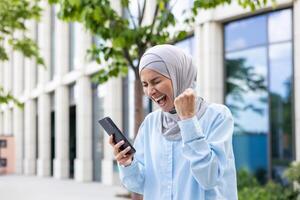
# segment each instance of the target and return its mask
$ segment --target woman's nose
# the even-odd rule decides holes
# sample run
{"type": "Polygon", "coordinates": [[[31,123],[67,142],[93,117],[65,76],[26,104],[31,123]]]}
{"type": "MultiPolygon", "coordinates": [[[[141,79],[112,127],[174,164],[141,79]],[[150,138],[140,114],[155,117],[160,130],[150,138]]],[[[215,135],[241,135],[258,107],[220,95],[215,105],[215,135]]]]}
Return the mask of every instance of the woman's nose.
{"type": "Polygon", "coordinates": [[[153,96],[155,93],[155,88],[151,86],[148,86],[148,91],[147,92],[149,97],[153,96]]]}

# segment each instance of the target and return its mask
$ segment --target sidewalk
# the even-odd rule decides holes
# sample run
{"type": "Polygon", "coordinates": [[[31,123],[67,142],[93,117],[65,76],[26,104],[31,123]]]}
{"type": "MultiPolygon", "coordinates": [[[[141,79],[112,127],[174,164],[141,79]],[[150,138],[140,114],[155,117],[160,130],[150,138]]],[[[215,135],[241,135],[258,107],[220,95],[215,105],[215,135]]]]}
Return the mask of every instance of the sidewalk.
{"type": "Polygon", "coordinates": [[[3,200],[87,200],[125,200],[125,198],[120,198],[115,195],[122,195],[127,193],[125,189],[121,187],[117,186],[107,186],[96,182],[84,183],[77,182],[74,180],[60,180],[53,178],[42,178],[34,176],[22,176],[12,175],[6,176],[0,175],[0,199],[3,200]]]}

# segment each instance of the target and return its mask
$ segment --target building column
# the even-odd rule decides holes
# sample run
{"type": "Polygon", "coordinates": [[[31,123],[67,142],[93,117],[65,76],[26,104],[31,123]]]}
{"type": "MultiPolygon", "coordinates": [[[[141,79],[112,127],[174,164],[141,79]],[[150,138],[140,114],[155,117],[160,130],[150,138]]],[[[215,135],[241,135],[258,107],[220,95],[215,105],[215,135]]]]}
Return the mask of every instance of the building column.
{"type": "Polygon", "coordinates": [[[77,87],[77,95],[75,95],[77,104],[76,107],[76,133],[77,141],[76,145],[77,153],[75,163],[75,179],[78,181],[92,181],[92,171],[93,173],[92,166],[92,92],[90,78],[85,76],[80,78],[76,83],[77,87]]]}
{"type": "MultiPolygon", "coordinates": [[[[23,167],[24,151],[23,153],[24,145],[24,121],[23,123],[24,117],[24,110],[18,106],[14,105],[13,110],[13,131],[15,138],[15,147],[16,157],[15,155],[16,161],[15,160],[16,165],[15,172],[18,174],[22,174],[24,170],[23,171],[23,167]]],[[[14,67],[13,92],[16,97],[20,97],[22,93],[24,88],[23,87],[23,57],[19,52],[15,52],[14,63],[14,67]]]]}
{"type": "Polygon", "coordinates": [[[4,132],[3,127],[3,113],[1,107],[0,108],[0,135],[3,135],[3,130],[4,132]]]}
{"type": "MultiPolygon", "coordinates": [[[[38,114],[39,112],[38,121],[38,133],[39,137],[38,146],[38,150],[39,154],[38,155],[37,172],[38,176],[45,177],[50,176],[51,172],[51,111],[50,94],[41,94],[38,99],[38,114]]],[[[40,2],[40,5],[43,9],[42,17],[39,26],[39,43],[40,51],[41,55],[44,59],[47,69],[40,67],[38,68],[39,80],[39,86],[42,87],[49,81],[50,77],[49,69],[50,65],[50,42],[51,42],[50,38],[51,34],[50,19],[50,7],[47,2],[42,1],[44,2],[40,2]]]]}
{"type": "Polygon", "coordinates": [[[9,108],[8,105],[5,107],[4,114],[4,124],[3,122],[4,130],[4,135],[10,136],[8,135],[13,135],[12,124],[12,109],[9,108]]]}
{"type": "Polygon", "coordinates": [[[34,175],[36,172],[36,121],[36,103],[34,100],[30,99],[25,102],[25,120],[24,124],[25,130],[25,152],[24,171],[25,175],[34,175]]]}
{"type": "Polygon", "coordinates": [[[45,177],[50,176],[51,170],[51,139],[51,126],[50,122],[51,118],[50,103],[50,95],[48,94],[42,94],[38,99],[38,111],[39,115],[38,120],[38,135],[39,133],[38,142],[38,153],[39,151],[38,157],[39,155],[38,162],[38,167],[37,172],[38,176],[45,177]]]}
{"type": "Polygon", "coordinates": [[[42,5],[40,5],[43,10],[41,17],[41,21],[39,23],[39,41],[38,39],[40,49],[40,53],[44,60],[47,70],[43,67],[39,66],[38,68],[39,84],[42,85],[47,83],[50,79],[50,68],[51,48],[51,34],[55,34],[51,32],[51,22],[51,7],[48,3],[47,1],[41,1],[40,4],[42,5]]]}
{"type": "MultiPolygon", "coordinates": [[[[54,177],[60,179],[69,178],[69,171],[70,167],[69,158],[69,125],[69,90],[67,86],[60,85],[55,91],[55,148],[54,171],[54,177]]],[[[57,20],[55,24],[55,29],[58,30],[55,40],[56,54],[60,59],[55,59],[55,75],[54,79],[60,81],[64,75],[68,72],[69,58],[69,25],[63,21],[57,20]]]]}
{"type": "Polygon", "coordinates": [[[59,86],[55,91],[55,149],[54,172],[54,177],[57,178],[61,179],[65,178],[69,178],[69,96],[68,87],[66,86],[59,86]]]}
{"type": "Polygon", "coordinates": [[[300,50],[300,1],[294,1],[293,15],[294,17],[293,21],[294,21],[294,50],[294,87],[295,97],[294,101],[295,107],[295,152],[296,161],[300,161],[300,56],[299,58],[300,50]]]}
{"type": "MultiPolygon", "coordinates": [[[[24,175],[32,175],[36,174],[36,150],[37,152],[36,145],[37,141],[36,140],[36,118],[37,114],[36,107],[36,101],[30,97],[31,93],[35,86],[36,80],[35,72],[36,68],[36,65],[34,60],[30,58],[24,58],[25,86],[24,94],[26,99],[24,107],[24,131],[25,129],[24,136],[24,175]]],[[[34,22],[26,22],[29,30],[29,34],[31,38],[34,38],[34,26],[35,28],[34,22]]]]}
{"type": "Polygon", "coordinates": [[[23,150],[24,144],[24,122],[23,124],[24,117],[24,113],[23,109],[16,106],[14,106],[13,113],[14,123],[13,130],[15,138],[15,150],[16,154],[15,158],[16,158],[15,164],[16,162],[15,170],[16,174],[22,174],[24,170],[22,169],[24,168],[23,164],[24,154],[23,150]]]}
{"type": "Polygon", "coordinates": [[[222,26],[220,23],[208,21],[196,26],[195,32],[196,40],[196,65],[198,69],[197,91],[199,95],[203,97],[207,100],[211,102],[220,103],[224,103],[224,85],[223,47],[222,26]]]}
{"type": "MultiPolygon", "coordinates": [[[[2,105],[0,105],[0,135],[2,135],[5,133],[3,132],[4,130],[3,124],[4,126],[3,121],[3,116],[2,105]]],[[[3,70],[4,72],[3,67],[3,62],[0,62],[0,89],[2,88],[3,90],[3,70]]]]}
{"type": "MultiPolygon", "coordinates": [[[[6,46],[8,50],[9,57],[9,61],[4,62],[4,71],[3,75],[4,75],[3,79],[4,79],[3,87],[5,92],[9,92],[12,93],[12,69],[13,65],[12,58],[13,60],[13,55],[11,47],[10,47],[6,45],[6,46]]],[[[3,130],[5,135],[12,135],[12,110],[10,106],[10,102],[9,104],[5,105],[4,114],[4,122],[3,127],[4,125],[4,130],[3,130]]]]}
{"type": "MultiPolygon", "coordinates": [[[[104,97],[104,116],[110,116],[117,126],[122,130],[122,82],[121,78],[116,79],[114,78],[110,80],[106,83],[107,84],[101,86],[102,90],[105,94],[104,97]],[[114,91],[112,92],[105,92],[107,91],[114,91]]],[[[104,148],[104,157],[102,161],[102,183],[105,184],[110,185],[114,184],[119,181],[118,174],[117,175],[114,171],[113,164],[114,161],[113,150],[111,146],[108,141],[108,136],[103,130],[104,138],[103,144],[104,148]]]]}

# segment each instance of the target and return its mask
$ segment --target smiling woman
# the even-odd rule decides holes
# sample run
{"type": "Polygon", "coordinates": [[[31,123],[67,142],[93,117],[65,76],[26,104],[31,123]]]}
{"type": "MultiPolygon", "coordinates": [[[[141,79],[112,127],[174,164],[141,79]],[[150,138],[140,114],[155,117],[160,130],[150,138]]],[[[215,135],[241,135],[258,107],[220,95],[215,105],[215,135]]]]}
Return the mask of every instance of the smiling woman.
{"type": "Polygon", "coordinates": [[[153,70],[149,69],[143,69],[140,75],[143,87],[143,90],[146,96],[147,96],[155,102],[161,107],[163,111],[167,112],[171,111],[174,107],[174,101],[172,83],[171,79],[166,77],[163,75],[153,70]]]}
{"type": "Polygon", "coordinates": [[[140,60],[139,70],[144,93],[161,108],[149,114],[141,125],[134,144],[137,153],[128,155],[130,148],[121,151],[120,147],[125,143],[121,142],[113,144],[113,137],[110,138],[110,143],[114,149],[114,154],[119,166],[121,181],[126,188],[135,193],[143,194],[145,200],[150,199],[173,199],[177,200],[186,199],[229,199],[233,200],[237,199],[236,175],[232,145],[233,121],[229,109],[223,105],[209,103],[195,93],[197,70],[193,63],[192,58],[179,48],[171,45],[157,45],[147,50],[140,60]],[[225,186],[230,182],[230,187],[225,186]]]}

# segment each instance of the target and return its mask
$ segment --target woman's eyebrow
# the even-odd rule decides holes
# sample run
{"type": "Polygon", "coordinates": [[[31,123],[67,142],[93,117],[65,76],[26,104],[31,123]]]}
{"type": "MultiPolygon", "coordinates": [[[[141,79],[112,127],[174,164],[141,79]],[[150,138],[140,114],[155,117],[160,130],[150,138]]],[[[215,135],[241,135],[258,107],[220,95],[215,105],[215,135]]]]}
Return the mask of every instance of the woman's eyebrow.
{"type": "MultiPolygon", "coordinates": [[[[149,82],[153,82],[161,77],[159,76],[157,76],[153,78],[148,81],[149,82]]],[[[147,83],[148,82],[144,80],[140,81],[143,83],[147,83]]]]}
{"type": "Polygon", "coordinates": [[[148,82],[153,82],[161,77],[158,76],[156,77],[155,77],[148,82]]]}

